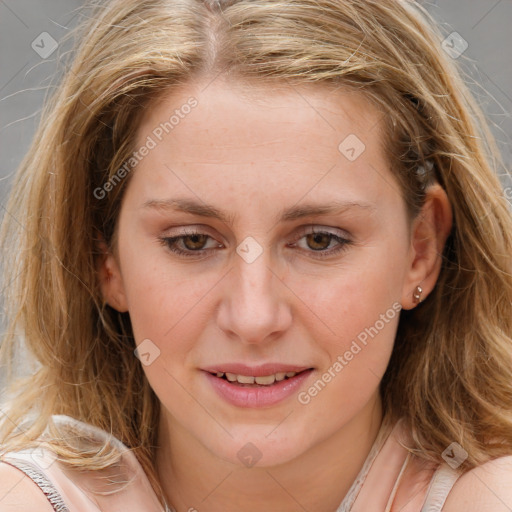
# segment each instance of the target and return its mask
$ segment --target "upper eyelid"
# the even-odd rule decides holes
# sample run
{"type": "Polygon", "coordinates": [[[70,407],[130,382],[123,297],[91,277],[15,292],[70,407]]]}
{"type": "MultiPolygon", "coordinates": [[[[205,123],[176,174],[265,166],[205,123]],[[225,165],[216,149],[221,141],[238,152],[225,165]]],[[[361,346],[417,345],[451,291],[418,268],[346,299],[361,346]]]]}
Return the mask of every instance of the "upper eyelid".
{"type": "MultiPolygon", "coordinates": [[[[326,234],[344,239],[350,239],[351,235],[345,230],[338,228],[313,224],[299,226],[292,238],[295,242],[308,235],[309,234],[326,234]]],[[[217,242],[222,243],[204,227],[194,227],[186,226],[183,232],[179,232],[175,234],[164,235],[162,238],[167,239],[175,239],[177,240],[185,238],[188,236],[200,235],[204,235],[217,242]]],[[[202,249],[206,251],[210,249],[202,249]]]]}
{"type": "MultiPolygon", "coordinates": [[[[308,224],[297,227],[294,231],[299,233],[308,232],[330,232],[331,229],[337,232],[335,234],[343,233],[342,234],[350,235],[348,231],[343,229],[332,226],[327,226],[319,224],[314,224],[310,223],[308,224]]],[[[210,229],[206,226],[201,225],[199,226],[184,226],[183,231],[174,233],[170,233],[169,235],[164,235],[170,238],[198,234],[203,234],[216,238],[211,233],[210,229]]],[[[164,231],[169,231],[175,228],[174,227],[164,231]]]]}

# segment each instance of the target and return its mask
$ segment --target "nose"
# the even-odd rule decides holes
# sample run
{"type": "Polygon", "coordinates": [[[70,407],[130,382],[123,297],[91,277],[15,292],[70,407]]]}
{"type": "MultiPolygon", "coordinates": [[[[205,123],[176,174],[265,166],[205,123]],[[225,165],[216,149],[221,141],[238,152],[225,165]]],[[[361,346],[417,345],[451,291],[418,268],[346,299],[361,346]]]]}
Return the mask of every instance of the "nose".
{"type": "Polygon", "coordinates": [[[283,333],[290,327],[292,320],[291,306],[288,301],[293,295],[282,280],[271,267],[269,250],[262,253],[256,260],[249,263],[237,255],[235,257],[234,267],[228,275],[223,284],[222,298],[217,317],[218,327],[231,338],[235,338],[246,344],[261,344],[273,340],[283,333]]]}

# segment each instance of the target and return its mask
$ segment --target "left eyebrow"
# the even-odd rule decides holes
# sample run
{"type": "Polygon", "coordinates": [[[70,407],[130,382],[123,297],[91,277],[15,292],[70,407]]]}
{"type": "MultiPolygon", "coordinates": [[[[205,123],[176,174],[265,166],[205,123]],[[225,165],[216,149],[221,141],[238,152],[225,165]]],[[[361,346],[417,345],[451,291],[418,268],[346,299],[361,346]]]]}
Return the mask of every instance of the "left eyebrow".
{"type": "MultiPolygon", "coordinates": [[[[288,222],[307,217],[326,215],[334,215],[343,213],[350,210],[360,210],[372,212],[376,212],[376,207],[369,203],[364,203],[349,201],[337,201],[327,204],[310,204],[296,205],[283,210],[277,215],[275,220],[282,222],[288,222]]],[[[160,210],[170,210],[179,211],[199,216],[218,219],[229,226],[232,226],[237,217],[213,206],[193,199],[184,198],[164,199],[166,200],[155,199],[149,200],[144,203],[143,208],[152,208],[160,210]]]]}
{"type": "Polygon", "coordinates": [[[338,201],[326,205],[310,204],[298,205],[285,210],[281,213],[280,221],[290,221],[310,216],[329,215],[334,215],[343,213],[350,210],[357,209],[372,212],[376,211],[376,207],[369,203],[338,201]]]}

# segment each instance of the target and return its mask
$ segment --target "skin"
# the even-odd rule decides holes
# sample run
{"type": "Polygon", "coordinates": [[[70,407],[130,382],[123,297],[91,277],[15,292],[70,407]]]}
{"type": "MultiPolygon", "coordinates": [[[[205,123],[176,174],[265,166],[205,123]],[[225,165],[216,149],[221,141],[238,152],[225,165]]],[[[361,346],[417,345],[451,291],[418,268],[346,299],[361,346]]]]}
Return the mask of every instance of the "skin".
{"type": "Polygon", "coordinates": [[[430,188],[423,211],[412,222],[406,215],[406,205],[383,153],[381,115],[360,94],[306,85],[299,87],[244,87],[212,78],[169,93],[147,110],[137,130],[137,147],[142,146],[155,128],[193,95],[199,104],[137,164],[123,198],[113,252],[106,250],[100,272],[103,295],[113,308],[129,312],[137,345],[148,338],[161,353],[144,371],[162,405],[157,466],[167,499],[180,512],[195,509],[210,512],[271,510],[332,512],[341,502],[360,469],[379,430],[383,414],[378,387],[391,355],[399,317],[398,313],[307,405],[300,404],[296,394],[273,406],[255,409],[236,407],[224,401],[213,391],[201,368],[217,363],[242,362],[252,366],[273,361],[315,368],[301,390],[306,390],[348,350],[353,340],[397,303],[406,309],[416,307],[411,294],[421,284],[424,300],[434,287],[441,266],[440,255],[452,222],[449,200],[438,185],[430,188]],[[232,223],[162,207],[145,207],[146,202],[180,197],[210,204],[226,212],[232,223]],[[335,200],[357,204],[339,212],[277,222],[283,209],[311,203],[325,205],[335,200]],[[209,236],[200,243],[182,239],[177,246],[191,254],[190,258],[173,254],[161,238],[184,235],[193,228],[209,236]],[[263,253],[250,264],[238,255],[235,248],[250,235],[260,244],[263,253]],[[352,162],[337,147],[351,133],[365,144],[365,151],[352,162]],[[262,458],[251,468],[245,467],[236,454],[249,442],[255,445],[262,458]],[[350,240],[342,246],[332,236],[316,240],[307,234],[312,228],[350,240]],[[192,253],[194,247],[207,249],[199,258],[192,253]],[[318,247],[329,257],[318,257],[318,247]]]}

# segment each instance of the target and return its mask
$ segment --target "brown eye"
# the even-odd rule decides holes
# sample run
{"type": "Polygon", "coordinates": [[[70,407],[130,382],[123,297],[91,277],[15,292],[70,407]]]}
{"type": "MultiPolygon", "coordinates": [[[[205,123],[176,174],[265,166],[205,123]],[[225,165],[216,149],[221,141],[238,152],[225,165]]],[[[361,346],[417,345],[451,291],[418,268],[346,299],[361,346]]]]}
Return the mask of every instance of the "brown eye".
{"type": "Polygon", "coordinates": [[[346,232],[341,231],[339,235],[328,231],[314,230],[307,228],[301,231],[301,235],[296,242],[291,244],[291,247],[296,247],[316,258],[324,258],[333,257],[343,251],[347,250],[349,246],[353,243],[350,238],[343,236],[346,232]]]}
{"type": "Polygon", "coordinates": [[[334,236],[328,233],[311,233],[305,236],[309,247],[314,250],[323,250],[328,248],[331,241],[334,236]]]}
{"type": "Polygon", "coordinates": [[[210,252],[214,249],[218,249],[222,247],[222,244],[218,243],[213,237],[205,233],[189,231],[181,235],[170,237],[163,237],[158,239],[160,243],[174,254],[184,257],[194,258],[204,258],[206,254],[210,252]]]}
{"type": "Polygon", "coordinates": [[[194,234],[192,235],[187,235],[182,238],[182,242],[186,249],[193,250],[202,250],[208,239],[210,236],[203,234],[194,234]]]}

